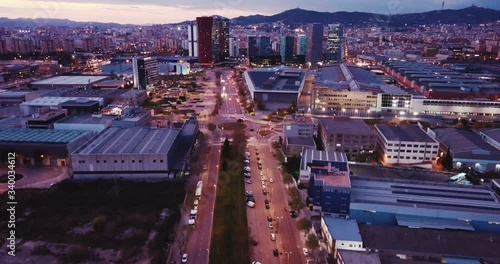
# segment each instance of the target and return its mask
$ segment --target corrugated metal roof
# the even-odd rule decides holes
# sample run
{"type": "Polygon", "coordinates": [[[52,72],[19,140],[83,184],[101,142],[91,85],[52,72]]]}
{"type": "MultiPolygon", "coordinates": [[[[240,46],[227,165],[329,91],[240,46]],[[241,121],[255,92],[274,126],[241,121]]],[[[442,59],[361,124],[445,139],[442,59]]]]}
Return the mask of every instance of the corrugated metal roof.
{"type": "Polygon", "coordinates": [[[77,139],[87,133],[89,131],[67,130],[38,129],[14,128],[0,128],[0,141],[13,142],[20,142],[43,143],[61,143],[65,144],[77,139]]]}

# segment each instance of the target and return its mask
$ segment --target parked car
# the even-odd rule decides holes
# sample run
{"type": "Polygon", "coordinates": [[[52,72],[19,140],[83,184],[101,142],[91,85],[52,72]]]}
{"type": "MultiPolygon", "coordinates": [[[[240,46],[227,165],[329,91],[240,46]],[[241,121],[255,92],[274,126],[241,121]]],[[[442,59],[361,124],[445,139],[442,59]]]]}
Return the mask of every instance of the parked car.
{"type": "Polygon", "coordinates": [[[186,253],[185,252],[182,256],[181,262],[183,263],[187,263],[188,259],[188,254],[186,253]]]}
{"type": "Polygon", "coordinates": [[[303,248],[303,252],[305,256],[308,256],[309,252],[307,248],[303,248]]]}
{"type": "Polygon", "coordinates": [[[271,216],[267,216],[267,218],[268,222],[272,222],[272,220],[273,220],[271,216]]]}
{"type": "Polygon", "coordinates": [[[280,255],[279,254],[278,248],[277,250],[276,247],[273,251],[273,255],[276,256],[280,255]]]}
{"type": "Polygon", "coordinates": [[[269,181],[271,183],[275,182],[274,181],[273,178],[270,178],[269,181]]]}
{"type": "Polygon", "coordinates": [[[268,227],[272,229],[274,227],[271,221],[270,223],[269,221],[268,226],[268,227]]]}
{"type": "Polygon", "coordinates": [[[247,201],[246,204],[248,207],[253,208],[255,207],[255,202],[251,201],[247,201]]]}
{"type": "Polygon", "coordinates": [[[190,216],[188,221],[188,225],[192,226],[196,225],[195,224],[196,217],[194,216],[190,216]]]}
{"type": "Polygon", "coordinates": [[[297,216],[297,212],[295,211],[290,211],[290,215],[292,218],[296,218],[297,216]]]}
{"type": "Polygon", "coordinates": [[[244,179],[245,183],[250,184],[253,182],[249,179],[245,179],[245,181],[244,179]]]}

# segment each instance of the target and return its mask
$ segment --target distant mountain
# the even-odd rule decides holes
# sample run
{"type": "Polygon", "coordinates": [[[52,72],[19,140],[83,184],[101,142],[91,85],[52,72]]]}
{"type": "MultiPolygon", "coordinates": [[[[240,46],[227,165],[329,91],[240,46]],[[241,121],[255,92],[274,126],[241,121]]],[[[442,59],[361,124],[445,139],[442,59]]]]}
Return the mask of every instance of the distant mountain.
{"type": "Polygon", "coordinates": [[[402,14],[390,15],[361,12],[322,12],[306,10],[298,8],[285,11],[281,13],[269,16],[257,15],[236,17],[232,20],[234,24],[245,25],[263,23],[270,23],[282,21],[283,23],[288,24],[325,23],[337,23],[358,25],[369,24],[378,24],[384,26],[397,26],[441,23],[446,24],[477,24],[491,22],[500,20],[500,11],[474,6],[456,10],[433,11],[421,13],[402,14]]]}
{"type": "Polygon", "coordinates": [[[123,26],[123,25],[116,23],[89,22],[80,22],[74,21],[67,19],[56,19],[34,18],[36,19],[22,18],[11,19],[4,17],[0,17],[0,27],[32,27],[55,26],[80,27],[90,26],[111,27],[119,26],[123,26]]]}

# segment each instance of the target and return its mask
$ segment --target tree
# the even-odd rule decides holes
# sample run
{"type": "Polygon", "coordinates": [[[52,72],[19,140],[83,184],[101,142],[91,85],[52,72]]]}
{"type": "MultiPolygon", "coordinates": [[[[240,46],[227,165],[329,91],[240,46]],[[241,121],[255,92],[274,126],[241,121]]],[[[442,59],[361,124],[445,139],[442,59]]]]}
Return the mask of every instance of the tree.
{"type": "Polygon", "coordinates": [[[302,218],[297,221],[297,228],[301,231],[305,233],[309,231],[312,227],[312,224],[310,220],[306,218],[302,218]]]}
{"type": "Polygon", "coordinates": [[[209,131],[213,132],[214,131],[216,130],[217,126],[213,123],[208,123],[207,127],[209,131]]]}
{"type": "Polygon", "coordinates": [[[303,201],[299,190],[295,188],[289,188],[289,195],[291,200],[290,201],[290,206],[291,210],[296,211],[298,211],[305,207],[305,205],[303,201]]]}
{"type": "Polygon", "coordinates": [[[314,234],[310,233],[312,234],[309,234],[305,243],[305,246],[308,248],[312,251],[316,250],[319,246],[319,242],[318,237],[314,234]]]}
{"type": "Polygon", "coordinates": [[[443,159],[442,162],[443,167],[447,170],[450,171],[453,169],[453,158],[450,152],[450,149],[448,148],[446,155],[443,159]]]}
{"type": "Polygon", "coordinates": [[[226,138],[223,145],[222,150],[224,156],[228,156],[230,153],[231,147],[229,139],[226,138]]]}

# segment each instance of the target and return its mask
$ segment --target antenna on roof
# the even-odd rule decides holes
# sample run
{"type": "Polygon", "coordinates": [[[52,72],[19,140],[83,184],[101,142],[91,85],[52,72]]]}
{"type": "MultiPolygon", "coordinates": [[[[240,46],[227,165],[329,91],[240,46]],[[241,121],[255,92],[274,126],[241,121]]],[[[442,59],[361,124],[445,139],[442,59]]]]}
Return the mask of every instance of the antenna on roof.
{"type": "Polygon", "coordinates": [[[445,0],[443,0],[442,4],[442,8],[441,11],[443,11],[444,10],[445,0]]]}

